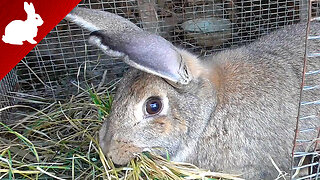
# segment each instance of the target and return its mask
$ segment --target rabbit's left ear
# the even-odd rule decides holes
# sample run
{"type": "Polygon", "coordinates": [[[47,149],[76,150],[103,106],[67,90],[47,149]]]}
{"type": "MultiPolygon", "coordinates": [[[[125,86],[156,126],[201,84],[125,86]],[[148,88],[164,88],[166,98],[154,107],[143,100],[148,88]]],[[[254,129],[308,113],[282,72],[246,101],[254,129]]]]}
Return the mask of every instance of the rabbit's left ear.
{"type": "Polygon", "coordinates": [[[191,80],[192,77],[187,66],[186,61],[178,49],[177,49],[169,42],[163,38],[159,36],[142,31],[133,32],[129,34],[121,34],[121,36],[110,36],[104,29],[99,31],[95,31],[90,34],[89,41],[90,43],[95,45],[103,50],[108,49],[112,49],[113,51],[123,53],[124,57],[124,62],[131,66],[141,70],[164,78],[177,83],[184,84],[188,84],[191,80]]]}
{"type": "Polygon", "coordinates": [[[35,14],[35,11],[34,6],[30,1],[30,4],[29,4],[26,2],[24,2],[24,9],[27,13],[28,14],[35,14]]]}
{"type": "Polygon", "coordinates": [[[107,54],[113,56],[123,56],[126,63],[140,70],[159,76],[175,83],[184,84],[188,84],[192,79],[192,75],[187,64],[179,50],[168,41],[161,37],[144,31],[128,20],[112,13],[82,8],[76,8],[65,18],[92,32],[89,38],[89,42],[103,50],[107,54]]]}

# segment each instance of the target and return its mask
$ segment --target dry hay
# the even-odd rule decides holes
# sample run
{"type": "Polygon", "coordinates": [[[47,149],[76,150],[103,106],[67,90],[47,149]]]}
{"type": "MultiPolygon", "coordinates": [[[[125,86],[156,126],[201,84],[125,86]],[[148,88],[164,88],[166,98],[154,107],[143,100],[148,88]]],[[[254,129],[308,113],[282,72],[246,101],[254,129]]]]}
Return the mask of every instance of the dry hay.
{"type": "Polygon", "coordinates": [[[235,176],[202,170],[191,164],[172,162],[162,157],[147,152],[139,154],[125,167],[115,167],[111,161],[104,156],[98,144],[98,131],[103,121],[103,119],[108,113],[110,109],[112,101],[112,97],[109,93],[114,86],[107,88],[100,88],[99,92],[94,92],[93,88],[87,88],[90,90],[84,90],[76,96],[72,96],[67,102],[51,101],[40,97],[30,96],[24,100],[36,104],[42,104],[41,110],[25,105],[17,105],[0,109],[1,112],[7,109],[17,109],[15,115],[14,124],[7,125],[0,122],[0,179],[151,179],[155,180],[166,179],[240,179],[235,176]]]}

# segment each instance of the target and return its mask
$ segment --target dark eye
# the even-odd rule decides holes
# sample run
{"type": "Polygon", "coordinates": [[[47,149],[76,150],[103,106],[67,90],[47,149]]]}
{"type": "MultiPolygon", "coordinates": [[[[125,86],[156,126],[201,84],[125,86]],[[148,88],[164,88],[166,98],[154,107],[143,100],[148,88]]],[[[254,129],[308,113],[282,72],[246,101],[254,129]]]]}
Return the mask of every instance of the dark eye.
{"type": "Polygon", "coordinates": [[[162,103],[160,98],[158,97],[152,97],[148,99],[147,98],[146,105],[146,112],[150,115],[154,115],[160,113],[162,109],[162,103]]]}

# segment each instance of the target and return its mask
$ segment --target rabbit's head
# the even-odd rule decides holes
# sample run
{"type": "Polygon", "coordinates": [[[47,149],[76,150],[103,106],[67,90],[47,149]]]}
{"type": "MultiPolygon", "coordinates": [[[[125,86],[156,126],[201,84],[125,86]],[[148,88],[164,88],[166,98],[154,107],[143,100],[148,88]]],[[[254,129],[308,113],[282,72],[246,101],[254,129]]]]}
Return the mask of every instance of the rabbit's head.
{"type": "Polygon", "coordinates": [[[157,151],[164,154],[168,152],[170,156],[176,160],[184,160],[188,155],[187,150],[193,148],[188,146],[193,145],[202,132],[211,113],[214,108],[215,101],[212,85],[205,79],[200,78],[195,81],[191,81],[189,84],[178,87],[164,79],[154,75],[133,69],[126,74],[119,86],[113,102],[111,113],[103,125],[100,131],[100,144],[104,153],[110,157],[117,164],[126,164],[135,154],[146,150],[157,151]]]}
{"type": "Polygon", "coordinates": [[[104,123],[100,131],[100,145],[104,153],[111,158],[115,163],[120,165],[128,163],[135,153],[139,153],[146,150],[161,152],[164,154],[168,152],[173,159],[182,161],[187,158],[189,151],[203,132],[214,109],[216,102],[216,97],[213,84],[208,79],[208,70],[198,61],[197,57],[183,50],[174,47],[171,43],[160,37],[143,31],[132,23],[120,17],[110,13],[88,9],[76,8],[72,13],[67,16],[67,19],[73,21],[89,30],[93,31],[88,41],[101,48],[105,53],[115,56],[123,56],[124,61],[136,69],[131,69],[123,78],[119,86],[113,102],[111,113],[104,123]]]}
{"type": "Polygon", "coordinates": [[[35,13],[35,9],[32,3],[28,4],[27,2],[24,2],[24,9],[27,14],[27,18],[26,22],[29,22],[35,25],[36,26],[41,26],[43,23],[43,21],[39,14],[37,14],[35,13]]]}

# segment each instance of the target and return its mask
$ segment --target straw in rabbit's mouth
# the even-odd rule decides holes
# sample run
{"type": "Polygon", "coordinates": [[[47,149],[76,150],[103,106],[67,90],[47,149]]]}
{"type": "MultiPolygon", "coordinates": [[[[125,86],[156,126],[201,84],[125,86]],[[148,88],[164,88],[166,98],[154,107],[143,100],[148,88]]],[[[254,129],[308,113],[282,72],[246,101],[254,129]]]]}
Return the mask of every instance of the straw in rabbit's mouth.
{"type": "Polygon", "coordinates": [[[166,149],[162,147],[156,146],[157,147],[145,148],[143,149],[141,153],[138,153],[134,155],[136,156],[138,154],[153,154],[161,157],[165,159],[170,160],[171,158],[169,154],[169,151],[166,149]]]}
{"type": "Polygon", "coordinates": [[[132,158],[129,159],[127,163],[118,163],[114,161],[112,157],[109,157],[112,161],[116,168],[124,167],[131,162],[129,161],[132,160],[133,160],[140,156],[142,154],[149,154],[153,152],[150,148],[145,148],[141,151],[143,152],[132,153],[132,155],[133,153],[132,158]]]}

